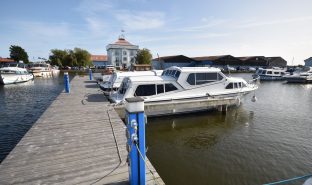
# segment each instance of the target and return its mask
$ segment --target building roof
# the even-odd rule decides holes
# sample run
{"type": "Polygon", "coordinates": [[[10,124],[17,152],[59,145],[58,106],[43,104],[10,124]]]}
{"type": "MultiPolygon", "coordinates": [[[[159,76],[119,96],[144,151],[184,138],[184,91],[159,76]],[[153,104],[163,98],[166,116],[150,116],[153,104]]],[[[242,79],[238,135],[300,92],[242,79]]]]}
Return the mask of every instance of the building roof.
{"type": "Polygon", "coordinates": [[[134,44],[132,44],[126,40],[124,39],[126,38],[119,37],[118,40],[113,44],[120,45],[124,45],[131,46],[134,44]]]}
{"type": "Polygon", "coordinates": [[[245,56],[241,57],[236,57],[239,59],[243,61],[252,60],[253,59],[258,60],[258,58],[261,59],[266,60],[266,57],[262,56],[245,56]]]}
{"type": "Polygon", "coordinates": [[[217,60],[221,58],[229,56],[235,58],[233,56],[229,55],[219,55],[217,56],[205,56],[197,57],[193,57],[194,60],[201,61],[212,61],[217,60]]]}
{"type": "Polygon", "coordinates": [[[184,63],[195,62],[197,61],[193,59],[185,56],[183,55],[176,55],[172,56],[166,56],[152,59],[155,61],[164,61],[166,63],[184,63]]]}
{"type": "Polygon", "coordinates": [[[107,55],[91,55],[91,60],[94,61],[107,61],[107,55]]]}
{"type": "Polygon", "coordinates": [[[0,56],[0,62],[16,62],[12,59],[6,58],[1,58],[0,56]]]}

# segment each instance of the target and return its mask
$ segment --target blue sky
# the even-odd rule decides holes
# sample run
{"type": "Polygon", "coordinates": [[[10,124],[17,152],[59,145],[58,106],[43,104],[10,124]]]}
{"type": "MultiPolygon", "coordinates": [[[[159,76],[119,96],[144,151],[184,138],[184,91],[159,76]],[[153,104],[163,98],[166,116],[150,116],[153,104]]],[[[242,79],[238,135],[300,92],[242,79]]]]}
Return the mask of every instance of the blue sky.
{"type": "Polygon", "coordinates": [[[48,57],[51,49],[71,49],[78,47],[86,49],[93,54],[106,54],[106,45],[115,42],[120,34],[120,30],[124,28],[126,38],[129,42],[151,50],[153,56],[157,58],[157,52],[160,56],[184,54],[191,57],[198,56],[219,55],[230,54],[234,56],[250,56],[254,55],[269,56],[281,56],[291,64],[294,57],[293,64],[303,64],[303,60],[312,56],[312,0],[226,0],[170,0],[152,0],[55,0],[51,1],[35,0],[0,0],[0,10],[0,57],[9,57],[9,45],[19,45],[27,51],[31,59],[39,57],[48,57]]]}

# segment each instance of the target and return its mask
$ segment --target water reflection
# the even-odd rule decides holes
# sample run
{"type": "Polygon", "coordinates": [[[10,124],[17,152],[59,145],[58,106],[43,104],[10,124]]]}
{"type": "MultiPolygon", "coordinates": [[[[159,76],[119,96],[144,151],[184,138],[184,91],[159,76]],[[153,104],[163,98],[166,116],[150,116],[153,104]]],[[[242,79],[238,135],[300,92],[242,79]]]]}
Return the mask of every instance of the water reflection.
{"type": "Polygon", "coordinates": [[[311,173],[312,159],[312,137],[311,132],[312,124],[309,116],[312,110],[312,103],[311,84],[285,84],[281,82],[266,82],[261,84],[256,93],[258,101],[254,103],[250,101],[253,94],[247,96],[239,107],[229,109],[226,115],[216,111],[195,114],[149,119],[147,127],[147,144],[149,148],[148,156],[166,184],[176,184],[183,185],[191,184],[238,185],[261,184],[311,173]]]}

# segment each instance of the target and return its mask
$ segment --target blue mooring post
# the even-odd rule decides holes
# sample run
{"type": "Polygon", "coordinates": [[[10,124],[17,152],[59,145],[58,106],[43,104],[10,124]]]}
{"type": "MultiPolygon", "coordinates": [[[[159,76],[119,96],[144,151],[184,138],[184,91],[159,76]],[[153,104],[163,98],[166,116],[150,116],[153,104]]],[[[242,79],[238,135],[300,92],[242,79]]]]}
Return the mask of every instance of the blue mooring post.
{"type": "Polygon", "coordinates": [[[145,157],[146,159],[145,150],[145,130],[144,107],[144,99],[137,97],[132,98],[126,98],[126,109],[127,131],[128,144],[129,158],[129,180],[131,185],[146,185],[145,168],[145,157]],[[138,152],[137,145],[139,149],[138,152]]]}
{"type": "Polygon", "coordinates": [[[65,91],[66,93],[70,93],[70,88],[69,77],[68,72],[64,72],[64,81],[65,91]]]}
{"type": "Polygon", "coordinates": [[[92,69],[89,69],[89,79],[92,80],[92,69]]]}

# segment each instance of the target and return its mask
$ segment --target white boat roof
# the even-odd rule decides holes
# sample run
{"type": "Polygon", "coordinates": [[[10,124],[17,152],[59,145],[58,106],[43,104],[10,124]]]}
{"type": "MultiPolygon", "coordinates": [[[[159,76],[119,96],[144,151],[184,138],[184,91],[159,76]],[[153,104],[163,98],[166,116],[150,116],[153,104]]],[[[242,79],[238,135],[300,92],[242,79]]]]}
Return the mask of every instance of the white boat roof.
{"type": "Polygon", "coordinates": [[[156,72],[152,71],[131,71],[129,72],[113,72],[118,76],[127,76],[125,77],[130,76],[139,76],[152,75],[156,75],[156,72]]]}
{"type": "Polygon", "coordinates": [[[161,81],[165,81],[163,80],[170,81],[177,81],[174,79],[169,77],[169,78],[157,76],[134,76],[132,77],[128,77],[128,79],[132,82],[146,82],[161,81]]]}
{"type": "Polygon", "coordinates": [[[218,68],[212,67],[178,67],[174,66],[166,69],[167,70],[180,70],[182,72],[220,72],[222,71],[218,68]]]}

